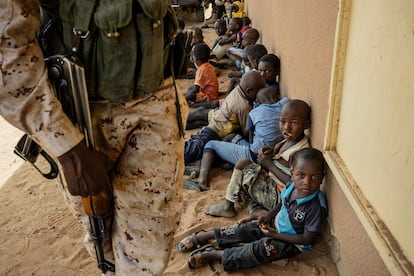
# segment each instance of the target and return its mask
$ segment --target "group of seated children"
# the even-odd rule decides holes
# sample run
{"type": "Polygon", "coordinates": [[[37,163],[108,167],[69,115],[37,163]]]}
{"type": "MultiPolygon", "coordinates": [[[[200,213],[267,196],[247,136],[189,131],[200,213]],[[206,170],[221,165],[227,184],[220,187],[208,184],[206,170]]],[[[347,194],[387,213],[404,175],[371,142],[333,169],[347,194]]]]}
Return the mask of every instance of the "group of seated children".
{"type": "Polygon", "coordinates": [[[184,155],[186,168],[191,168],[196,173],[183,181],[183,188],[204,191],[209,190],[209,173],[213,167],[225,164],[230,165],[233,171],[222,202],[206,206],[205,214],[213,216],[230,218],[236,216],[236,203],[240,208],[248,207],[249,216],[238,221],[237,225],[196,232],[180,241],[177,245],[178,252],[191,252],[188,259],[188,267],[193,269],[215,261],[220,261],[225,271],[232,271],[291,257],[308,250],[315,241],[327,214],[327,206],[323,194],[320,189],[325,172],[325,162],[321,151],[311,148],[306,131],[311,127],[311,108],[304,100],[281,98],[278,80],[280,72],[280,60],[276,55],[269,53],[264,45],[256,43],[259,37],[259,31],[250,27],[242,30],[243,24],[241,18],[231,18],[227,30],[225,20],[217,20],[214,26],[217,34],[212,50],[204,43],[195,46],[193,57],[197,69],[194,84],[185,93],[185,97],[192,108],[187,121],[187,129],[203,127],[185,142],[184,155]],[[228,75],[231,79],[226,97],[220,100],[218,96],[218,83],[214,64],[226,57],[239,61],[235,70],[228,75]],[[194,166],[196,161],[200,162],[198,166],[194,166]]]}

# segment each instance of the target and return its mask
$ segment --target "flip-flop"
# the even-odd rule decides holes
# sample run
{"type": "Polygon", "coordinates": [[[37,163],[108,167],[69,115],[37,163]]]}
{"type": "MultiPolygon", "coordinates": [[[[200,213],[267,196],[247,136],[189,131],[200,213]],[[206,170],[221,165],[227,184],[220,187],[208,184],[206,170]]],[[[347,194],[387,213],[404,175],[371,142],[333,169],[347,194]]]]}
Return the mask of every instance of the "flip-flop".
{"type": "Polygon", "coordinates": [[[182,185],[183,189],[194,190],[201,192],[208,190],[207,188],[200,185],[198,181],[191,179],[184,179],[182,183],[182,185]]]}
{"type": "Polygon", "coordinates": [[[200,171],[200,167],[198,166],[185,166],[184,175],[191,175],[191,173],[195,172],[195,173],[197,176],[197,178],[200,171]]]}
{"type": "Polygon", "coordinates": [[[212,261],[205,263],[198,262],[200,261],[200,258],[204,252],[216,250],[215,246],[211,244],[207,244],[202,247],[195,250],[190,253],[187,260],[187,265],[189,269],[194,269],[202,266],[206,264],[208,264],[210,268],[213,273],[216,273],[217,271],[212,261]],[[190,258],[191,258],[194,257],[195,263],[196,261],[195,265],[191,264],[190,262],[190,258]]]}
{"type": "Polygon", "coordinates": [[[200,248],[203,244],[202,243],[201,245],[196,236],[198,232],[205,232],[205,230],[202,230],[195,232],[189,236],[186,237],[182,240],[176,245],[177,251],[181,253],[190,251],[196,249],[200,248]]]}

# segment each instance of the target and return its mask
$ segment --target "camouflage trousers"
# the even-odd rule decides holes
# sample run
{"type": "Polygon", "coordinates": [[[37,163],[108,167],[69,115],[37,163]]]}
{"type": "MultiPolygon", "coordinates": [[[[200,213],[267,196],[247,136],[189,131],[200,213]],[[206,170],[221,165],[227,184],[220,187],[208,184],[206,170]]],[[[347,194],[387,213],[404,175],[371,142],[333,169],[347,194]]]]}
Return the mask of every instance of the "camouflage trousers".
{"type": "MultiPolygon", "coordinates": [[[[174,89],[169,81],[157,92],[149,96],[117,105],[106,103],[91,103],[91,109],[97,150],[104,152],[115,164],[112,174],[112,181],[114,189],[114,212],[112,238],[105,247],[105,258],[114,261],[117,275],[160,275],[167,265],[172,245],[174,234],[179,221],[182,207],[182,190],[181,185],[184,167],[183,155],[184,145],[184,139],[179,134],[175,102],[176,98],[174,89]]],[[[89,230],[89,223],[79,202],[79,197],[70,196],[64,185],[61,185],[73,211],[85,227],[87,234],[89,230]]],[[[182,122],[185,122],[188,112],[188,107],[182,93],[178,93],[180,98],[182,122]]],[[[86,234],[85,245],[90,254],[95,257],[93,246],[90,238],[86,234]]]]}
{"type": "Polygon", "coordinates": [[[258,209],[264,209],[271,210],[279,203],[279,197],[275,182],[261,168],[261,166],[255,163],[251,163],[242,170],[238,169],[234,169],[229,183],[226,190],[225,199],[231,202],[236,203],[236,202],[242,207],[249,205],[250,213],[258,209]]]}

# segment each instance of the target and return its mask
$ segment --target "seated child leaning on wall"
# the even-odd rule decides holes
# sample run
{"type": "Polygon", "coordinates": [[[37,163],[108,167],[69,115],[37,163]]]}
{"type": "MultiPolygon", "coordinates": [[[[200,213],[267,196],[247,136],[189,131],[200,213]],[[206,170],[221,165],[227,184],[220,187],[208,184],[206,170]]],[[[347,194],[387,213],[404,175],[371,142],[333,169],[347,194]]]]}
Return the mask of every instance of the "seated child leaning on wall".
{"type": "MultiPolygon", "coordinates": [[[[260,44],[256,44],[252,45],[248,45],[244,50],[244,55],[243,64],[244,62],[243,71],[244,71],[242,75],[246,72],[253,69],[257,70],[260,58],[261,58],[268,53],[266,48],[264,45],[260,44]]],[[[238,85],[240,81],[240,77],[239,77],[235,74],[232,73],[236,71],[231,71],[228,75],[231,79],[229,85],[227,89],[227,93],[229,93],[238,85]]]]}
{"type": "Polygon", "coordinates": [[[199,187],[198,191],[203,191],[208,189],[208,179],[211,168],[219,163],[228,162],[233,165],[240,160],[247,158],[254,162],[257,162],[257,155],[260,148],[267,147],[272,147],[283,139],[279,126],[279,122],[283,105],[289,100],[286,98],[279,100],[272,89],[267,87],[260,89],[255,100],[260,104],[250,111],[248,119],[247,129],[249,133],[249,137],[245,140],[240,134],[234,135],[230,142],[213,140],[208,142],[204,148],[200,167],[198,180],[187,179],[183,182],[192,182],[193,187],[199,187]]]}
{"type": "Polygon", "coordinates": [[[212,65],[208,62],[210,55],[210,48],[205,44],[199,44],[195,46],[193,55],[195,64],[197,68],[194,85],[190,87],[184,95],[186,99],[189,104],[206,101],[214,101],[218,99],[218,89],[219,85],[215,70],[212,65]]]}
{"type": "Polygon", "coordinates": [[[225,199],[220,203],[206,207],[205,212],[207,215],[226,217],[234,217],[236,213],[234,205],[237,201],[241,207],[249,203],[251,216],[257,218],[257,214],[264,210],[269,210],[275,207],[278,202],[278,195],[285,185],[290,179],[291,173],[290,168],[290,164],[293,153],[300,149],[309,147],[308,138],[304,131],[311,126],[311,108],[305,101],[294,99],[296,100],[290,100],[283,106],[280,118],[279,127],[284,139],[272,148],[264,148],[260,149],[257,157],[257,163],[252,162],[250,159],[243,159],[237,162],[226,190],[225,199]]]}
{"type": "Polygon", "coordinates": [[[279,76],[281,67],[280,66],[280,60],[276,55],[272,54],[266,54],[260,58],[257,71],[262,75],[266,82],[266,87],[268,87],[274,91],[278,98],[280,98],[279,84],[277,80],[279,76]]]}
{"type": "Polygon", "coordinates": [[[187,237],[176,245],[179,252],[193,251],[188,255],[188,268],[194,269],[215,261],[220,261],[225,271],[233,271],[252,267],[285,258],[289,258],[309,250],[315,242],[323,224],[326,219],[328,210],[325,198],[320,189],[325,172],[325,162],[322,154],[319,150],[312,148],[307,148],[297,151],[294,155],[292,161],[292,178],[281,193],[281,201],[272,210],[262,213],[257,219],[247,218],[243,223],[232,226],[226,226],[207,231],[198,231],[187,237]],[[214,239],[218,244],[219,248],[207,243],[214,239]]]}
{"type": "Polygon", "coordinates": [[[216,46],[212,49],[213,56],[216,60],[217,61],[221,60],[226,54],[227,49],[231,47],[241,47],[242,37],[241,28],[242,30],[242,22],[241,18],[232,18],[230,20],[227,33],[221,37],[221,39],[217,42],[216,46]]]}

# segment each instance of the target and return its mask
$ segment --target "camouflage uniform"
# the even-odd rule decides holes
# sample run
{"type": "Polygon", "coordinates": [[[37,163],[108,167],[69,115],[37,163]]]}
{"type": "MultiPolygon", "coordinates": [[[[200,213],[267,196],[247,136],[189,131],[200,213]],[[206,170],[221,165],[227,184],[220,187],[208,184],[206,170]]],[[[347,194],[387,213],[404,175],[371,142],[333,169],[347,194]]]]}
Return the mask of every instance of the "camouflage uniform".
{"type": "MultiPolygon", "coordinates": [[[[180,185],[183,173],[183,156],[184,140],[179,134],[175,104],[175,91],[169,79],[163,83],[158,91],[152,94],[117,105],[106,102],[91,103],[91,108],[97,150],[103,152],[112,160],[116,162],[112,173],[115,201],[115,210],[112,237],[112,246],[117,275],[144,274],[158,275],[162,273],[168,261],[175,230],[177,226],[182,205],[182,191],[180,185]]],[[[50,154],[55,157],[62,155],[79,143],[84,138],[66,116],[54,95],[49,82],[41,51],[35,39],[35,34],[39,27],[38,1],[26,0],[0,0],[0,63],[1,67],[0,92],[0,115],[17,127],[26,132],[50,154]]],[[[60,186],[72,208],[86,228],[89,226],[78,198],[69,195],[64,184],[60,186]]],[[[180,98],[182,119],[184,123],[188,112],[185,99],[180,98]]],[[[95,257],[94,253],[89,245],[89,252],[95,257]]]]}

